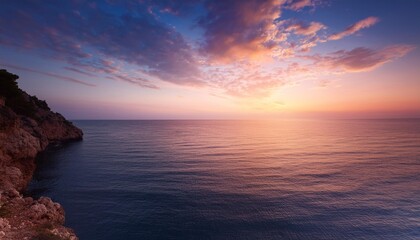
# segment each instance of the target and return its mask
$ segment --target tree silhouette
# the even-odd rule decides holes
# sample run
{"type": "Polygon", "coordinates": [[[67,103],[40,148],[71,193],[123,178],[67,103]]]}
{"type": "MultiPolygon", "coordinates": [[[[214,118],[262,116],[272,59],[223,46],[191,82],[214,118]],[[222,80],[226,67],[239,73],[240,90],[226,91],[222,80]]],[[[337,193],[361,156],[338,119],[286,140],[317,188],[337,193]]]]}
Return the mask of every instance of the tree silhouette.
{"type": "Polygon", "coordinates": [[[5,100],[5,105],[10,108],[16,113],[22,115],[30,117],[34,117],[35,109],[34,104],[30,100],[28,95],[25,99],[25,93],[19,89],[18,85],[17,80],[20,77],[11,73],[4,69],[0,69],[0,94],[5,100]]]}
{"type": "Polygon", "coordinates": [[[14,74],[10,73],[6,70],[1,68],[0,73],[0,95],[6,97],[4,98],[9,98],[20,94],[20,91],[17,82],[18,76],[14,74]]]}

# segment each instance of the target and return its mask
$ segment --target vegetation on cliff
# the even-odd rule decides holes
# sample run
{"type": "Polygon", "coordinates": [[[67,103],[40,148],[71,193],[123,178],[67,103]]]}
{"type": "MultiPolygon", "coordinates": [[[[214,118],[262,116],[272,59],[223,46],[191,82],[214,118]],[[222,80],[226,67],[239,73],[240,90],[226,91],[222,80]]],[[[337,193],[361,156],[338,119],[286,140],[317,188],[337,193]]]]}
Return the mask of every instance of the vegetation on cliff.
{"type": "Polygon", "coordinates": [[[36,109],[39,108],[46,110],[51,110],[46,102],[46,101],[39,100],[36,96],[30,96],[20,89],[19,89],[17,81],[20,77],[16,75],[11,73],[4,69],[0,69],[0,94],[4,99],[5,105],[12,109],[15,113],[29,117],[36,118],[36,109]]]}
{"type": "Polygon", "coordinates": [[[76,127],[61,115],[51,111],[46,102],[28,94],[19,88],[17,82],[18,76],[0,69],[0,239],[78,239],[70,229],[63,226],[64,220],[64,211],[60,205],[47,198],[42,198],[35,200],[29,197],[23,197],[21,193],[26,187],[32,177],[35,167],[35,159],[38,153],[44,150],[52,143],[63,142],[82,139],[83,134],[81,130],[76,127]]]}

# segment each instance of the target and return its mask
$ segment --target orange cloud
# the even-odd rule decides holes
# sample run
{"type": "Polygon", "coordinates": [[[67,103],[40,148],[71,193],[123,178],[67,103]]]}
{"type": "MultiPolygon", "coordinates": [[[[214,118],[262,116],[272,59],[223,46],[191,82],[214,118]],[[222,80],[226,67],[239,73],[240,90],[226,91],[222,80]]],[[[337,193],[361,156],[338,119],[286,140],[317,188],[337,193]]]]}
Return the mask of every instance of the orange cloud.
{"type": "Polygon", "coordinates": [[[330,35],[328,39],[329,40],[338,40],[343,38],[347,36],[355,33],[361,30],[362,29],[367,28],[374,25],[375,24],[379,21],[379,18],[375,17],[368,17],[368,18],[361,20],[350,26],[345,29],[344,31],[330,35]]]}

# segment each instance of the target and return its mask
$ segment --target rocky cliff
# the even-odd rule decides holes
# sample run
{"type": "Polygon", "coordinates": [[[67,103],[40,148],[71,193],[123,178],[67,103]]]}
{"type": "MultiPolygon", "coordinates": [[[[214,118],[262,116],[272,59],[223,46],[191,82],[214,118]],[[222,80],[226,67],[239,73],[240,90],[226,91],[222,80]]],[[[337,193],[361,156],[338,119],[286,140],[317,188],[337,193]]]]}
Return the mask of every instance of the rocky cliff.
{"type": "Polygon", "coordinates": [[[82,139],[83,132],[65,119],[62,115],[52,112],[46,102],[30,95],[18,88],[17,81],[19,77],[4,70],[0,70],[0,239],[26,239],[30,240],[41,239],[77,239],[73,231],[63,226],[64,220],[64,210],[60,205],[45,197],[35,200],[30,197],[23,197],[22,192],[31,180],[35,167],[35,159],[38,153],[45,150],[49,145],[82,139]]]}

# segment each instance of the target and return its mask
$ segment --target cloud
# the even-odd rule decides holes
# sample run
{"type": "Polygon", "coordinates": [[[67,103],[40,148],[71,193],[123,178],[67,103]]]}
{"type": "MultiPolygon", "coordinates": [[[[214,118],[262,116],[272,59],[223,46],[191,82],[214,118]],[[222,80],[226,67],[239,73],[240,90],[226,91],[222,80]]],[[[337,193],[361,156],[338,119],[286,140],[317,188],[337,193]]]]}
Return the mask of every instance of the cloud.
{"type": "MultiPolygon", "coordinates": [[[[151,0],[97,1],[87,4],[83,1],[23,0],[9,2],[0,8],[0,45],[20,50],[65,63],[64,69],[87,78],[103,78],[130,83],[145,88],[158,89],[158,81],[160,80],[182,85],[211,87],[233,96],[244,97],[261,97],[269,95],[274,89],[303,78],[312,79],[322,71],[323,77],[328,78],[327,74],[331,70],[346,72],[368,71],[404,55],[413,48],[406,45],[397,45],[377,50],[361,47],[349,51],[344,50],[329,54],[311,56],[306,58],[316,63],[309,65],[291,63],[299,59],[299,54],[306,54],[318,44],[340,39],[376,24],[379,20],[375,17],[369,17],[350,26],[342,32],[326,35],[327,24],[316,21],[304,22],[298,19],[286,17],[292,12],[287,10],[288,15],[282,13],[285,9],[297,11],[317,5],[320,1],[302,0],[249,0],[245,1],[231,0],[191,0],[179,1],[169,0],[155,1],[151,0]],[[193,31],[189,34],[186,22],[190,23],[193,31]]],[[[81,84],[90,84],[78,80],[55,75],[56,78],[81,84]]],[[[53,76],[50,72],[41,74],[53,76]]]]}
{"type": "Polygon", "coordinates": [[[323,34],[323,30],[328,28],[322,23],[313,21],[308,23],[295,19],[287,19],[283,20],[277,19],[276,23],[278,30],[278,35],[282,36],[279,46],[273,49],[273,52],[281,50],[287,52],[287,54],[272,54],[273,57],[280,59],[294,57],[296,53],[301,52],[308,52],[319,43],[323,41],[320,36],[323,34]]]}
{"type": "Polygon", "coordinates": [[[312,22],[308,25],[296,24],[289,27],[289,29],[292,29],[295,33],[303,35],[314,35],[319,31],[326,28],[324,24],[317,22],[312,22]]]}
{"type": "Polygon", "coordinates": [[[149,80],[139,77],[134,77],[126,75],[118,74],[108,78],[111,79],[123,81],[131,83],[142,87],[154,89],[159,89],[156,85],[152,84],[149,80]]]}
{"type": "Polygon", "coordinates": [[[319,31],[327,28],[324,24],[314,21],[307,23],[293,19],[282,19],[282,10],[285,9],[299,10],[307,6],[315,6],[314,1],[263,0],[256,0],[240,1],[229,0],[225,1],[205,1],[206,14],[200,18],[199,25],[204,31],[204,40],[201,45],[201,54],[207,56],[211,62],[217,62],[227,64],[247,59],[249,61],[264,61],[268,60],[286,58],[293,56],[296,50],[303,50],[307,51],[312,47],[316,45],[315,37],[319,31]],[[293,39],[293,41],[289,41],[291,33],[301,38],[299,39],[293,39]]]}
{"type": "Polygon", "coordinates": [[[300,64],[295,62],[289,63],[282,67],[269,68],[264,65],[242,61],[227,65],[210,67],[206,71],[207,80],[212,88],[223,90],[223,93],[231,96],[245,98],[262,98],[270,96],[271,93],[280,87],[288,84],[292,84],[302,78],[309,77],[313,74],[311,70],[300,64]]]}
{"type": "Polygon", "coordinates": [[[314,1],[312,0],[289,0],[287,5],[286,8],[296,11],[300,10],[306,7],[314,6],[314,1]]]}
{"type": "Polygon", "coordinates": [[[11,68],[28,72],[40,74],[45,76],[52,77],[58,79],[75,83],[80,84],[91,87],[95,87],[96,85],[89,83],[73,78],[53,73],[47,72],[29,68],[12,65],[8,64],[0,63],[0,65],[5,67],[7,68],[11,68]]]}
{"type": "MultiPolygon", "coordinates": [[[[89,77],[102,77],[118,81],[122,81],[148,88],[159,88],[153,81],[157,79],[178,84],[197,85],[212,85],[211,75],[204,75],[203,69],[215,59],[227,59],[232,63],[244,58],[262,58],[276,56],[291,56],[294,52],[289,48],[281,45],[285,39],[275,20],[279,17],[286,0],[214,1],[205,1],[203,4],[204,10],[198,24],[204,31],[204,40],[199,50],[194,49],[175,28],[162,21],[160,13],[186,16],[193,5],[203,3],[191,0],[186,5],[177,1],[110,1],[85,4],[79,1],[58,2],[46,0],[47,1],[25,1],[13,2],[0,10],[1,33],[0,44],[27,51],[32,51],[49,58],[67,63],[64,69],[89,77]],[[135,68],[131,73],[125,73],[128,65],[135,68]]],[[[244,73],[236,79],[236,83],[218,84],[218,87],[226,87],[226,91],[240,95],[247,95],[247,91],[269,88],[278,84],[278,80],[273,73],[261,71],[252,73],[240,68],[244,73]],[[234,84],[239,84],[235,91],[234,84]],[[262,79],[267,76],[271,76],[266,80],[262,79]]],[[[311,22],[308,26],[302,25],[294,31],[305,36],[313,35],[322,26],[311,22]]],[[[228,75],[222,77],[227,82],[228,75]]]]}
{"type": "Polygon", "coordinates": [[[85,75],[89,77],[95,77],[95,75],[81,70],[73,67],[65,67],[63,68],[69,71],[72,71],[77,73],[85,75]]]}
{"type": "Polygon", "coordinates": [[[331,69],[340,69],[347,72],[357,72],[368,71],[376,68],[388,62],[392,61],[405,55],[414,49],[415,47],[408,45],[392,45],[378,50],[361,47],[348,51],[344,50],[338,51],[333,53],[326,56],[316,56],[311,59],[316,62],[315,66],[321,67],[325,67],[331,69]]]}
{"type": "Polygon", "coordinates": [[[362,29],[370,27],[374,25],[378,22],[379,22],[379,18],[375,17],[370,17],[363,19],[348,27],[343,31],[338,33],[333,34],[328,37],[328,40],[338,40],[343,38],[347,36],[355,33],[361,30],[362,29]]]}
{"type": "Polygon", "coordinates": [[[298,35],[311,36],[312,36],[316,35],[319,31],[327,28],[325,25],[319,22],[315,22],[313,21],[309,23],[302,22],[295,19],[289,19],[285,20],[282,20],[277,22],[277,24],[279,28],[282,32],[290,32],[298,35]]]}
{"type": "Polygon", "coordinates": [[[235,61],[245,58],[256,58],[263,57],[269,53],[271,49],[277,45],[278,36],[277,35],[277,29],[274,20],[280,16],[281,10],[281,6],[285,1],[272,0],[228,1],[208,1],[206,4],[207,14],[199,20],[199,25],[205,30],[204,35],[205,41],[201,50],[215,59],[228,62],[235,61]]]}
{"type": "Polygon", "coordinates": [[[268,96],[272,90],[286,83],[282,76],[277,75],[272,72],[266,72],[261,69],[256,68],[251,71],[241,71],[234,74],[229,80],[224,77],[218,84],[222,84],[217,87],[224,89],[225,93],[232,96],[239,97],[257,97],[259,98],[268,96]]]}
{"type": "Polygon", "coordinates": [[[119,70],[107,61],[113,60],[135,65],[144,72],[153,77],[178,84],[198,84],[200,72],[190,46],[180,33],[149,12],[146,4],[132,1],[106,1],[107,7],[100,7],[106,2],[98,2],[98,4],[85,4],[79,1],[18,1],[6,3],[0,10],[1,33],[0,44],[17,48],[34,51],[46,57],[66,62],[71,69],[77,69],[82,72],[99,73],[114,76],[119,70]],[[120,13],[109,9],[121,9],[120,13]]]}

